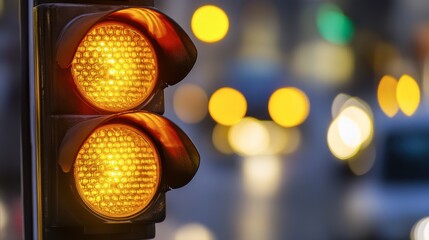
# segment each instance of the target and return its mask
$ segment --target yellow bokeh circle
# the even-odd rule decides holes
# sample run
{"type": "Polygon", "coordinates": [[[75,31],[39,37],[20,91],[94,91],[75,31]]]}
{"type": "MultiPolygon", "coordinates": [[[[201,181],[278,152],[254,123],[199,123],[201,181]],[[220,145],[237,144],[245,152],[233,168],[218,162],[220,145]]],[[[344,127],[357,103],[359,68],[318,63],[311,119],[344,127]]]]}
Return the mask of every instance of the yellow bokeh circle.
{"type": "Polygon", "coordinates": [[[245,115],[247,111],[247,103],[245,98],[243,94],[237,90],[229,87],[219,89],[213,93],[209,101],[209,112],[212,118],[218,123],[223,125],[230,126],[235,124],[239,122],[245,115]]]}
{"type": "Polygon", "coordinates": [[[197,9],[194,13],[192,17],[191,23],[191,27],[194,34],[198,39],[204,42],[211,43],[217,42],[223,39],[226,35],[228,31],[229,27],[229,20],[227,14],[220,8],[216,6],[212,5],[206,5],[197,9]]]}
{"type": "Polygon", "coordinates": [[[418,84],[415,79],[408,75],[404,75],[399,79],[396,90],[396,95],[399,107],[405,115],[410,116],[412,116],[418,108],[420,103],[420,89],[418,84]]]}
{"type": "Polygon", "coordinates": [[[299,89],[292,87],[282,88],[277,90],[270,96],[268,107],[269,113],[272,119],[278,124],[285,127],[292,127],[297,126],[301,124],[305,121],[308,116],[310,109],[310,104],[308,98],[304,92],[299,89]]]}
{"type": "Polygon", "coordinates": [[[377,96],[380,107],[385,114],[389,117],[391,117],[395,116],[399,109],[398,102],[396,96],[396,94],[398,82],[394,77],[388,75],[384,75],[386,76],[383,76],[379,83],[377,92],[377,96]]]}

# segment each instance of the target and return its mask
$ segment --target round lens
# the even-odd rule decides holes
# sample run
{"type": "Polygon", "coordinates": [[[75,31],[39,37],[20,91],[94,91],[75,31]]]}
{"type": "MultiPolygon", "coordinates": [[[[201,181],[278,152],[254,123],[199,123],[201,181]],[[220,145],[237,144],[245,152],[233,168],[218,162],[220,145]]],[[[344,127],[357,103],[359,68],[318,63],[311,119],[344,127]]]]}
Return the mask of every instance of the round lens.
{"type": "Polygon", "coordinates": [[[155,52],[151,44],[142,33],[130,26],[119,22],[102,22],[93,27],[82,40],[78,47],[72,62],[71,70],[73,78],[78,90],[85,100],[97,108],[103,110],[111,112],[129,110],[139,106],[150,96],[156,84],[158,73],[157,61],[155,52]]]}
{"type": "Polygon", "coordinates": [[[120,124],[109,124],[100,127],[93,131],[83,144],[78,153],[74,165],[74,177],[77,190],[84,203],[94,212],[104,217],[112,219],[121,219],[131,217],[145,209],[154,197],[160,182],[160,159],[152,141],[142,132],[128,125],[120,124]]]}

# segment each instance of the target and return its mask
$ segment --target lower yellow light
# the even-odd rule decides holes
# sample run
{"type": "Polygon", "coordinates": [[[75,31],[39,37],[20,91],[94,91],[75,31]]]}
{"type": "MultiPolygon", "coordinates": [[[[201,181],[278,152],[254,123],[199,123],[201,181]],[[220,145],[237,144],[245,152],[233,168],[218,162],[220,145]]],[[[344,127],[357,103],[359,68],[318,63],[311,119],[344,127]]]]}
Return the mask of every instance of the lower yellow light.
{"type": "Polygon", "coordinates": [[[97,108],[107,111],[118,111],[129,110],[140,105],[151,95],[156,83],[158,75],[158,70],[156,54],[151,44],[142,33],[129,25],[118,22],[103,22],[94,26],[82,40],[76,51],[71,68],[72,75],[77,88],[84,99],[97,108]]]}
{"type": "Polygon", "coordinates": [[[137,214],[147,207],[153,198],[159,185],[161,172],[159,156],[151,140],[145,134],[131,126],[120,124],[109,124],[97,128],[86,140],[83,144],[76,158],[74,166],[74,177],[77,190],[84,203],[94,212],[103,217],[113,219],[122,219],[131,217],[137,214]]]}
{"type": "Polygon", "coordinates": [[[273,93],[269,100],[268,108],[271,118],[278,124],[285,127],[292,127],[297,126],[304,122],[308,115],[310,110],[310,106],[309,101],[305,93],[298,89],[293,87],[279,89],[273,93]]]}
{"type": "Polygon", "coordinates": [[[211,97],[209,101],[209,112],[213,119],[217,122],[223,125],[230,126],[235,124],[239,122],[245,115],[247,111],[247,103],[245,98],[243,94],[239,91],[232,88],[225,87],[217,90],[211,97]]]}
{"type": "Polygon", "coordinates": [[[220,8],[216,6],[212,5],[206,5],[201,7],[196,10],[192,17],[191,23],[191,27],[193,32],[198,39],[205,42],[212,43],[217,42],[223,39],[226,35],[228,31],[229,27],[229,20],[227,14],[220,8]]]}
{"type": "Polygon", "coordinates": [[[405,115],[410,116],[414,114],[418,107],[420,103],[420,91],[419,87],[417,83],[411,76],[407,75],[403,75],[399,80],[396,91],[396,95],[399,106],[399,108],[403,111],[405,115]]]}
{"type": "Polygon", "coordinates": [[[377,94],[378,101],[380,106],[382,110],[387,116],[391,117],[395,116],[399,109],[398,102],[397,103],[396,93],[398,81],[393,77],[388,75],[384,75],[386,76],[383,76],[379,83],[377,94]]]}

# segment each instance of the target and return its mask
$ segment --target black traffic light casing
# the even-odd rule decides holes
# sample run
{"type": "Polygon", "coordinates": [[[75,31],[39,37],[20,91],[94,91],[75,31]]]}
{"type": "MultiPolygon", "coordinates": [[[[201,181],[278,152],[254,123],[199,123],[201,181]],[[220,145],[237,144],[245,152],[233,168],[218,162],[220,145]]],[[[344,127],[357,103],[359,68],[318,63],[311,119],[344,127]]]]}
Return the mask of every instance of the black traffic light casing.
{"type": "Polygon", "coordinates": [[[35,136],[37,188],[37,238],[48,239],[133,239],[154,238],[154,223],[162,221],[165,217],[165,192],[172,188],[178,188],[188,183],[197,171],[199,163],[199,155],[189,138],[175,125],[168,120],[160,116],[164,111],[163,89],[180,81],[189,73],[196,59],[196,50],[191,40],[173,20],[151,7],[152,1],[96,1],[92,4],[56,3],[37,3],[33,9],[34,32],[35,79],[34,86],[36,122],[35,136]],[[159,184],[153,198],[145,209],[137,214],[125,218],[113,219],[95,213],[81,200],[74,184],[73,165],[77,154],[84,141],[95,128],[110,123],[122,123],[132,125],[147,135],[153,143],[160,158],[160,175],[159,184]],[[76,50],[81,40],[95,24],[104,21],[114,21],[123,22],[140,31],[152,45],[155,52],[158,66],[158,80],[151,95],[136,107],[122,111],[108,111],[95,107],[87,102],[75,88],[70,67],[76,50]]]}

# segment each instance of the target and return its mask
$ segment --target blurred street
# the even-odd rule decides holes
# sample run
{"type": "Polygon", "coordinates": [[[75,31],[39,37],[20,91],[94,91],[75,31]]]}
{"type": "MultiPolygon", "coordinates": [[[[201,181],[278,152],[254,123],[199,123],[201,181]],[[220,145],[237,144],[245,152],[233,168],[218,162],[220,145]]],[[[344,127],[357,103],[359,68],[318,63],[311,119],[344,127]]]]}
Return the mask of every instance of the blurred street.
{"type": "MultiPolygon", "coordinates": [[[[167,193],[167,216],[165,221],[156,225],[156,239],[165,240],[402,240],[429,240],[429,51],[429,0],[332,1],[312,0],[247,0],[227,1],[155,0],[155,7],[177,21],[191,37],[198,50],[198,59],[190,74],[179,84],[165,89],[165,116],[181,127],[194,142],[201,156],[201,165],[194,179],[185,187],[167,193]]],[[[20,162],[21,82],[20,56],[18,2],[13,0],[0,0],[0,239],[22,239],[22,224],[20,162]]]]}

